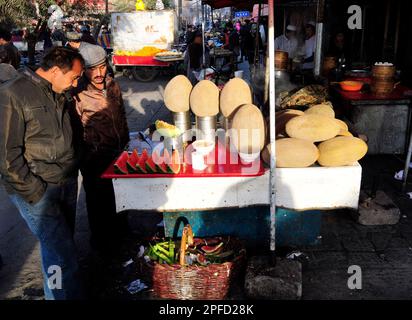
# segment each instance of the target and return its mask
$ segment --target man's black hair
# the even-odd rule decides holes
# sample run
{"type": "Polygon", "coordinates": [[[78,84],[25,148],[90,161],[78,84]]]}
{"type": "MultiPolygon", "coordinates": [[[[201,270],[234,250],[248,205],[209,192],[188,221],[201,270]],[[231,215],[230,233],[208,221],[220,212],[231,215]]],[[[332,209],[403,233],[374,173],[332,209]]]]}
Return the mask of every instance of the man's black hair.
{"type": "Polygon", "coordinates": [[[11,32],[5,29],[1,28],[0,29],[0,39],[3,39],[8,42],[10,41],[12,37],[11,32]]]}
{"type": "Polygon", "coordinates": [[[73,66],[74,60],[79,60],[84,67],[84,60],[82,56],[77,49],[75,49],[68,47],[55,47],[48,52],[43,58],[41,65],[41,68],[46,71],[54,67],[58,67],[65,73],[71,70],[73,66]]]}

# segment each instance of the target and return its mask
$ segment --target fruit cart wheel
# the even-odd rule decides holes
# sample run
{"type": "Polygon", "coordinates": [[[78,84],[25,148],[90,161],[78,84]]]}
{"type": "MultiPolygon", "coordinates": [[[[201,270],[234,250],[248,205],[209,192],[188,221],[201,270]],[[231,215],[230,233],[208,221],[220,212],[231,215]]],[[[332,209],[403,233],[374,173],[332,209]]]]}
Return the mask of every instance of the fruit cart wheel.
{"type": "Polygon", "coordinates": [[[151,67],[136,67],[132,69],[132,74],[135,80],[142,82],[149,82],[154,80],[159,73],[159,70],[155,68],[151,67]]]}

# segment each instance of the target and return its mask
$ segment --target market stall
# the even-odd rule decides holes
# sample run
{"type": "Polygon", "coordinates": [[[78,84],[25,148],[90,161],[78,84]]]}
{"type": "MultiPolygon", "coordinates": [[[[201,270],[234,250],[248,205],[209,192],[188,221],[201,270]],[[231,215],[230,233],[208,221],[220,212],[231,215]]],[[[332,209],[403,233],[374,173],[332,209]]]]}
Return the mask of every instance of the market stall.
{"type": "MultiPolygon", "coordinates": [[[[109,178],[113,178],[115,188],[118,211],[129,209],[145,210],[170,211],[182,211],[205,210],[227,208],[239,208],[258,205],[277,205],[286,209],[303,211],[311,209],[331,209],[343,207],[356,208],[359,195],[361,171],[359,165],[344,167],[335,169],[318,167],[302,168],[280,168],[275,170],[274,162],[271,170],[266,169],[254,177],[245,176],[240,173],[225,174],[214,172],[203,172],[194,176],[189,175],[161,176],[120,176],[107,172],[109,178]],[[201,188],[199,186],[204,186],[201,193],[187,200],[187,192],[201,188]],[[336,178],[341,175],[342,186],[336,178]],[[270,190],[266,195],[264,190],[270,190]],[[325,197],[326,192],[331,196],[325,197]],[[244,196],[246,192],[249,196],[244,196]]],[[[274,59],[271,59],[271,83],[270,87],[271,95],[271,132],[270,139],[273,146],[275,141],[274,87],[274,59]]],[[[216,8],[227,4],[217,3],[216,8]]],[[[275,161],[274,154],[271,162],[275,161]]]]}
{"type": "MultiPolygon", "coordinates": [[[[112,179],[116,197],[117,211],[129,210],[158,211],[164,213],[166,237],[184,235],[185,229],[180,233],[175,232],[174,227],[179,218],[187,218],[197,236],[236,235],[248,241],[263,237],[270,240],[270,250],[275,256],[278,240],[282,245],[317,244],[321,221],[320,210],[331,210],[339,208],[357,209],[359,197],[362,171],[357,161],[366,154],[367,146],[363,141],[352,136],[345,123],[334,118],[335,114],[329,102],[313,100],[305,112],[291,109],[275,112],[275,98],[274,1],[269,0],[269,118],[265,119],[260,107],[253,105],[251,88],[244,80],[237,78],[231,79],[221,90],[209,80],[202,80],[193,87],[185,76],[177,76],[167,84],[164,94],[165,105],[173,115],[174,125],[156,120],[156,130],[150,137],[150,151],[138,147],[123,153],[104,174],[105,178],[112,179]],[[195,117],[195,123],[191,123],[191,115],[195,117]]],[[[216,7],[228,5],[228,1],[216,1],[216,7]]]]}
{"type": "Polygon", "coordinates": [[[146,82],[151,81],[158,75],[160,70],[167,68],[173,68],[177,74],[178,64],[183,61],[183,54],[176,50],[171,50],[174,43],[177,30],[176,13],[172,10],[163,10],[161,11],[139,11],[131,13],[113,13],[111,17],[113,41],[113,47],[112,64],[119,69],[123,69],[130,70],[134,78],[139,81],[146,82]],[[138,33],[139,37],[135,38],[138,33]]]}

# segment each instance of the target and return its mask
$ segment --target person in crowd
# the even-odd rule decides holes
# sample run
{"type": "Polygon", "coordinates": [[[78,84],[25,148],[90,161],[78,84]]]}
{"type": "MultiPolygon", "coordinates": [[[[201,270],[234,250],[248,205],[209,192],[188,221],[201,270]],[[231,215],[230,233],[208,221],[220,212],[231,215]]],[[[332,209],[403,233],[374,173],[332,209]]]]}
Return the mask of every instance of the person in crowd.
{"type": "MultiPolygon", "coordinates": [[[[185,63],[187,66],[187,76],[192,83],[193,84],[197,84],[198,80],[196,76],[196,73],[201,71],[203,64],[203,49],[202,32],[197,32],[193,41],[188,47],[186,51],[185,58],[185,63]]],[[[207,48],[206,47],[205,55],[206,65],[209,59],[207,48]]]]}
{"type": "Polygon", "coordinates": [[[240,55],[240,38],[239,34],[235,28],[234,29],[233,24],[229,23],[227,24],[228,34],[228,38],[227,49],[228,49],[233,52],[235,59],[240,55]]]}
{"type": "Polygon", "coordinates": [[[19,42],[23,41],[23,31],[21,30],[17,30],[12,33],[12,37],[11,41],[14,42],[19,42]]]}
{"type": "Polygon", "coordinates": [[[329,50],[327,56],[332,56],[336,58],[336,61],[340,61],[338,60],[341,59],[341,62],[346,62],[347,64],[350,56],[350,53],[347,46],[346,45],[345,40],[345,36],[344,32],[340,31],[339,31],[335,33],[335,34],[330,45],[329,50]]]}
{"type": "Polygon", "coordinates": [[[107,73],[108,65],[106,51],[100,46],[82,42],[79,49],[85,61],[85,71],[77,87],[73,89],[73,105],[71,110],[75,144],[80,160],[80,168],[83,178],[83,184],[86,194],[86,203],[91,234],[91,246],[99,252],[110,252],[111,248],[116,249],[122,234],[126,235],[127,229],[127,216],[116,214],[115,198],[112,181],[108,179],[102,179],[101,175],[125,148],[129,141],[129,133],[121,90],[117,82],[107,73]]]}
{"type": "Polygon", "coordinates": [[[11,61],[10,64],[17,70],[20,66],[21,56],[18,49],[14,46],[13,42],[11,41],[12,37],[10,32],[4,29],[0,29],[0,46],[4,46],[4,48],[8,51],[8,55],[11,61]]]}
{"type": "Polygon", "coordinates": [[[97,44],[103,47],[106,51],[112,48],[111,45],[111,36],[110,31],[109,31],[107,26],[105,25],[103,25],[100,32],[98,37],[97,44]]]}
{"type": "MultiPolygon", "coordinates": [[[[11,57],[9,56],[9,52],[4,46],[0,46],[0,93],[1,91],[1,87],[7,82],[17,77],[18,73],[15,69],[11,64],[11,57]]],[[[1,254],[0,255],[0,271],[3,265],[3,260],[1,254]]]]}
{"type": "Polygon", "coordinates": [[[235,25],[235,28],[238,33],[240,33],[241,28],[242,26],[240,20],[238,20],[235,25]]]}
{"type": "Polygon", "coordinates": [[[11,200],[17,208],[30,229],[40,242],[45,298],[49,300],[58,299],[82,299],[82,283],[80,277],[75,244],[73,239],[77,194],[77,173],[70,118],[66,108],[68,90],[76,85],[83,72],[84,60],[78,51],[69,48],[55,47],[44,57],[41,65],[35,72],[28,68],[0,89],[0,172],[3,184],[11,200]],[[49,277],[58,272],[61,276],[61,286],[49,281],[49,277]]]}
{"type": "Polygon", "coordinates": [[[86,42],[91,44],[96,45],[96,41],[93,36],[92,36],[90,32],[90,28],[87,26],[82,26],[81,29],[82,37],[81,35],[81,40],[82,42],[86,42]]]}
{"type": "Polygon", "coordinates": [[[296,55],[298,47],[298,41],[296,37],[296,33],[297,29],[296,26],[292,25],[288,25],[284,34],[280,36],[275,39],[275,50],[278,50],[283,51],[288,53],[289,60],[290,59],[294,59],[296,55]]]}
{"type": "Polygon", "coordinates": [[[58,4],[54,4],[49,6],[48,11],[49,17],[47,23],[47,27],[49,28],[53,42],[55,42],[59,45],[63,45],[66,41],[65,34],[63,30],[62,20],[64,16],[64,12],[58,4]]]}
{"type": "Polygon", "coordinates": [[[187,28],[185,36],[186,41],[187,45],[190,45],[193,41],[193,35],[194,37],[193,31],[193,27],[192,25],[188,25],[187,28]]]}
{"type": "Polygon", "coordinates": [[[53,47],[53,43],[51,37],[51,32],[47,25],[47,21],[45,21],[40,28],[39,32],[39,36],[38,40],[40,41],[44,41],[43,46],[43,50],[44,54],[48,54],[46,53],[53,47]]]}
{"type": "Polygon", "coordinates": [[[314,58],[316,47],[316,23],[312,21],[311,21],[306,24],[305,29],[305,51],[304,60],[302,66],[302,70],[306,70],[309,71],[313,69],[314,67],[314,58]]]}
{"type": "Polygon", "coordinates": [[[245,22],[244,26],[242,26],[240,33],[241,40],[241,44],[242,60],[243,62],[243,57],[247,57],[245,58],[250,62],[248,63],[253,63],[254,49],[255,45],[254,40],[254,38],[252,34],[252,26],[249,19],[246,19],[245,22]]]}

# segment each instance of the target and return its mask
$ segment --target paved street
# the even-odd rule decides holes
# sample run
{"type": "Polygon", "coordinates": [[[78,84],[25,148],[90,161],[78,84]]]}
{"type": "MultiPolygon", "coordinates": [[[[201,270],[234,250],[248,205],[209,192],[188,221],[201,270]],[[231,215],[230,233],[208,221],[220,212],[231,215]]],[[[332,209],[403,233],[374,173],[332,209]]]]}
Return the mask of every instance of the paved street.
{"type": "MultiPolygon", "coordinates": [[[[324,212],[323,217],[321,245],[313,247],[291,248],[302,251],[309,259],[303,261],[303,299],[411,299],[412,292],[412,201],[399,195],[400,182],[393,180],[394,172],[402,169],[402,163],[399,159],[389,156],[369,157],[362,161],[363,171],[363,189],[370,190],[375,176],[381,176],[379,188],[385,191],[402,210],[401,222],[394,226],[367,227],[357,224],[348,211],[324,212]],[[347,288],[348,267],[352,265],[358,265],[362,268],[363,284],[362,290],[353,291],[347,288]]],[[[43,299],[39,257],[39,246],[14,207],[9,200],[4,190],[0,187],[0,252],[3,257],[4,265],[0,272],[0,299],[43,299]]],[[[84,200],[84,192],[79,190],[78,217],[76,228],[76,240],[80,253],[82,267],[88,275],[93,296],[100,298],[122,297],[131,299],[115,289],[102,293],[100,289],[105,286],[122,287],[132,279],[121,274],[121,263],[132,256],[122,256],[113,270],[102,262],[91,256],[88,244],[88,225],[84,200]],[[102,278],[97,269],[105,269],[106,279],[102,278]]],[[[162,102],[162,95],[167,79],[162,77],[155,82],[144,84],[121,77],[119,79],[125,100],[130,131],[138,131],[144,129],[156,119],[170,120],[170,116],[162,102]]],[[[160,218],[159,215],[142,215],[134,214],[130,221],[134,230],[143,233],[150,233],[160,218]]],[[[130,246],[129,251],[134,252],[137,248],[137,240],[132,240],[124,246],[130,246]]]]}

